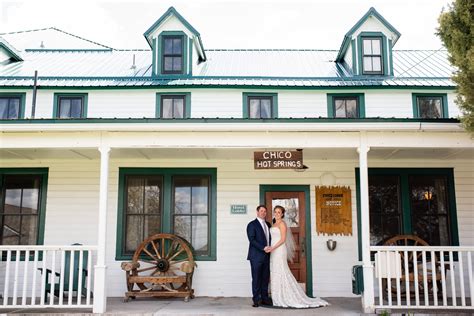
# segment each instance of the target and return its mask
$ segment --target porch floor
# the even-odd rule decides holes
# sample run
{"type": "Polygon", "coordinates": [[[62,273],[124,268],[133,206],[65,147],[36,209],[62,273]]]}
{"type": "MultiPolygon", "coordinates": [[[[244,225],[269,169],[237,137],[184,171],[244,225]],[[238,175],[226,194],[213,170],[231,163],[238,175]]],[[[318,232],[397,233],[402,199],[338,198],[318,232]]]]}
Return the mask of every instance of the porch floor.
{"type": "MultiPolygon", "coordinates": [[[[198,297],[186,303],[181,299],[170,299],[140,298],[124,303],[122,297],[107,298],[107,315],[204,315],[208,316],[213,315],[283,315],[361,315],[361,300],[359,297],[351,298],[343,298],[339,297],[325,298],[332,306],[313,309],[287,309],[269,308],[261,307],[255,308],[251,306],[251,298],[233,297],[198,297]]],[[[35,313],[36,315],[45,314],[71,314],[92,315],[90,310],[66,309],[19,309],[1,310],[0,308],[0,313],[17,314],[26,314],[35,313]]]]}

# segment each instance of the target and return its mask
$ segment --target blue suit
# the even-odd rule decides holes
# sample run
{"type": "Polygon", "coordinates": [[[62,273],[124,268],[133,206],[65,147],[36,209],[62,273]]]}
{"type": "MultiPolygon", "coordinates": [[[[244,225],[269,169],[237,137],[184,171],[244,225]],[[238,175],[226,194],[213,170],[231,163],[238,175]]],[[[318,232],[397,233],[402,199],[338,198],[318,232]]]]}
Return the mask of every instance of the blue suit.
{"type": "MultiPolygon", "coordinates": [[[[252,291],[254,303],[258,303],[260,300],[269,301],[268,290],[270,275],[270,254],[265,252],[264,249],[267,245],[267,240],[263,228],[258,219],[256,219],[247,224],[247,236],[249,240],[249,247],[247,260],[250,260],[252,277],[252,291]]],[[[270,223],[265,222],[268,228],[269,240],[269,245],[271,244],[270,227],[271,227],[270,223]]]]}

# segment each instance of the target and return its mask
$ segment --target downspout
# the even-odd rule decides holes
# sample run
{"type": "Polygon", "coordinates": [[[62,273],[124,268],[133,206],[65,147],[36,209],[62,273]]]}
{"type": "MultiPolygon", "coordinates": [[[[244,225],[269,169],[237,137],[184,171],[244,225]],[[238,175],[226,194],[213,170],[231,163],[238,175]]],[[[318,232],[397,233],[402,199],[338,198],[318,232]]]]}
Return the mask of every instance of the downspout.
{"type": "Polygon", "coordinates": [[[37,90],[37,86],[38,72],[39,71],[35,70],[34,77],[33,91],[32,100],[32,107],[31,118],[34,119],[35,117],[36,102],[37,90]]]}

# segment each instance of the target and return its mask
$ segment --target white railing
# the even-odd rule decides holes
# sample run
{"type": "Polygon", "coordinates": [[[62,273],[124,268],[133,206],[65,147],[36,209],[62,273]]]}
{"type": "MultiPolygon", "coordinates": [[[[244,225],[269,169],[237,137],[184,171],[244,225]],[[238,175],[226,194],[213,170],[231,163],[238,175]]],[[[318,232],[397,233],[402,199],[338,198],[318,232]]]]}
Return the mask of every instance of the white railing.
{"type": "Polygon", "coordinates": [[[375,253],[375,264],[374,268],[375,276],[375,309],[384,309],[474,309],[474,285],[472,255],[474,251],[474,246],[455,246],[451,247],[437,246],[370,246],[371,253],[375,253]]]}
{"type": "Polygon", "coordinates": [[[92,289],[93,257],[96,253],[98,246],[84,246],[80,245],[62,246],[0,246],[0,308],[92,308],[92,289]]]}

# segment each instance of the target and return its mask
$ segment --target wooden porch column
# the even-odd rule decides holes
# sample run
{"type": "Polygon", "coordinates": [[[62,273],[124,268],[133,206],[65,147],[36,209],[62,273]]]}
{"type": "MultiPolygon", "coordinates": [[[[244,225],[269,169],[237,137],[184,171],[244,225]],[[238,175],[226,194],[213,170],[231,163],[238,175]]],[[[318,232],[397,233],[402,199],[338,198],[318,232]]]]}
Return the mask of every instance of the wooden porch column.
{"type": "Polygon", "coordinates": [[[368,152],[370,149],[367,144],[367,136],[365,132],[361,132],[360,146],[357,150],[359,154],[360,187],[361,205],[361,222],[359,224],[361,228],[362,259],[363,263],[363,271],[364,291],[362,295],[362,306],[365,313],[374,313],[374,284],[373,286],[374,278],[374,269],[371,262],[370,253],[370,240],[369,201],[368,178],[368,152]]]}
{"type": "Polygon", "coordinates": [[[94,290],[93,313],[106,313],[106,268],[105,256],[106,252],[106,222],[107,210],[108,188],[108,179],[110,147],[106,146],[98,147],[101,155],[100,168],[100,187],[98,229],[98,241],[97,262],[95,266],[94,290]]]}

